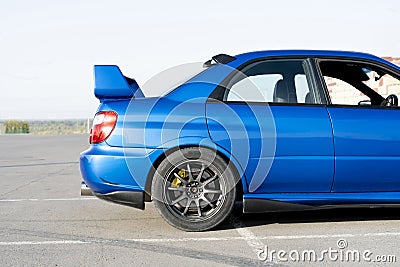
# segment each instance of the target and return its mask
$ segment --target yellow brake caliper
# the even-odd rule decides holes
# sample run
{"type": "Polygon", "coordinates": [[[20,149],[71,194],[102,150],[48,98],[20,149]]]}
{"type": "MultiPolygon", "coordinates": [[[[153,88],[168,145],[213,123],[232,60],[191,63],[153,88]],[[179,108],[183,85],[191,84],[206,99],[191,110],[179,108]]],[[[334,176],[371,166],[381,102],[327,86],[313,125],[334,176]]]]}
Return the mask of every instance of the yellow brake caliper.
{"type": "MultiPolygon", "coordinates": [[[[178,187],[183,183],[177,178],[176,178],[171,182],[173,183],[171,183],[173,187],[178,187]]],[[[181,169],[178,173],[179,176],[183,179],[185,179],[186,175],[186,171],[185,169],[181,169]]]]}

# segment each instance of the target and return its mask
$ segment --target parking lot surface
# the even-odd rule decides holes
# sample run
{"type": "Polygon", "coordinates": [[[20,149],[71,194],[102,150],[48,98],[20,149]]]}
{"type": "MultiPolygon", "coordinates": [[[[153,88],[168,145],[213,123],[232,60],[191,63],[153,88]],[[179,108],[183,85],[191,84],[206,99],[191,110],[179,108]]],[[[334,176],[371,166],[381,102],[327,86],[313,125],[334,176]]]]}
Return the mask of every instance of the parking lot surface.
{"type": "Polygon", "coordinates": [[[24,135],[0,135],[0,266],[184,266],[319,266],[381,266],[398,265],[400,260],[400,208],[325,210],[321,211],[242,215],[238,210],[224,223],[215,230],[198,233],[186,233],[171,227],[163,221],[151,203],[143,211],[106,202],[93,197],[80,197],[79,153],[88,147],[88,135],[62,135],[46,136],[24,135]]]}

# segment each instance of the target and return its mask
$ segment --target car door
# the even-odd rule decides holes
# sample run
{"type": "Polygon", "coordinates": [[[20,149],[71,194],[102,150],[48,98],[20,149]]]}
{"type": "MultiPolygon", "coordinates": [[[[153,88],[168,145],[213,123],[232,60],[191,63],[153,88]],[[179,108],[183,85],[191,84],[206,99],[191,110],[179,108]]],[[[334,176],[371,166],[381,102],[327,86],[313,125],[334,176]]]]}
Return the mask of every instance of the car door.
{"type": "Polygon", "coordinates": [[[311,68],[308,61],[304,59],[267,59],[247,64],[239,69],[241,70],[225,81],[216,90],[224,90],[221,99],[209,99],[206,105],[207,122],[211,139],[218,145],[232,154],[239,162],[244,170],[249,192],[256,193],[297,192],[330,192],[333,180],[334,166],[334,159],[332,129],[327,111],[321,100],[320,95],[313,82],[311,68]]]}
{"type": "Polygon", "coordinates": [[[365,192],[400,191],[400,174],[398,170],[400,163],[400,110],[397,105],[391,106],[380,106],[385,98],[391,94],[400,95],[400,83],[399,74],[393,69],[386,69],[384,66],[367,62],[351,60],[320,60],[318,64],[329,98],[328,110],[331,118],[334,136],[335,152],[335,174],[332,192],[365,192]]]}

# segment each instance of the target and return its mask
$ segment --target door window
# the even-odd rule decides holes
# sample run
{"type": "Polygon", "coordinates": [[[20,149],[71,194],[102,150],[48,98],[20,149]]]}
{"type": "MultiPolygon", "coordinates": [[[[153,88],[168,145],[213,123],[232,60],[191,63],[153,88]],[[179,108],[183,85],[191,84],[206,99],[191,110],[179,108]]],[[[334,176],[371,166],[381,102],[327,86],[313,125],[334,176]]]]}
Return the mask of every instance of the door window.
{"type": "Polygon", "coordinates": [[[309,81],[306,76],[303,65],[306,63],[302,60],[268,60],[251,64],[242,70],[243,71],[234,76],[228,85],[228,88],[225,100],[229,102],[235,101],[248,102],[287,103],[294,104],[298,103],[303,104],[316,104],[315,96],[309,81]]]}
{"type": "Polygon", "coordinates": [[[398,96],[400,96],[400,82],[399,78],[392,75],[379,67],[368,64],[343,61],[324,61],[319,64],[322,75],[332,104],[337,105],[351,105],[355,106],[359,105],[380,106],[398,106],[398,96]]]}

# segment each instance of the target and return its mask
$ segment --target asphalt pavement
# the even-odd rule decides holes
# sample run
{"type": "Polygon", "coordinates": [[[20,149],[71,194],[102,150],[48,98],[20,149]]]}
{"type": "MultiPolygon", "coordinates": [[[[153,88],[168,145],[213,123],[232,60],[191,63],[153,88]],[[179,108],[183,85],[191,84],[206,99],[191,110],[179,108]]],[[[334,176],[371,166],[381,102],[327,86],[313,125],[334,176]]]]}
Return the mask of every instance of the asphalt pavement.
{"type": "Polygon", "coordinates": [[[143,211],[103,201],[93,197],[80,197],[81,180],[78,161],[79,153],[89,147],[87,135],[0,135],[0,266],[280,266],[398,266],[400,261],[400,208],[353,209],[242,215],[239,209],[224,223],[215,230],[198,233],[187,233],[171,227],[163,221],[151,203],[143,211]]]}

